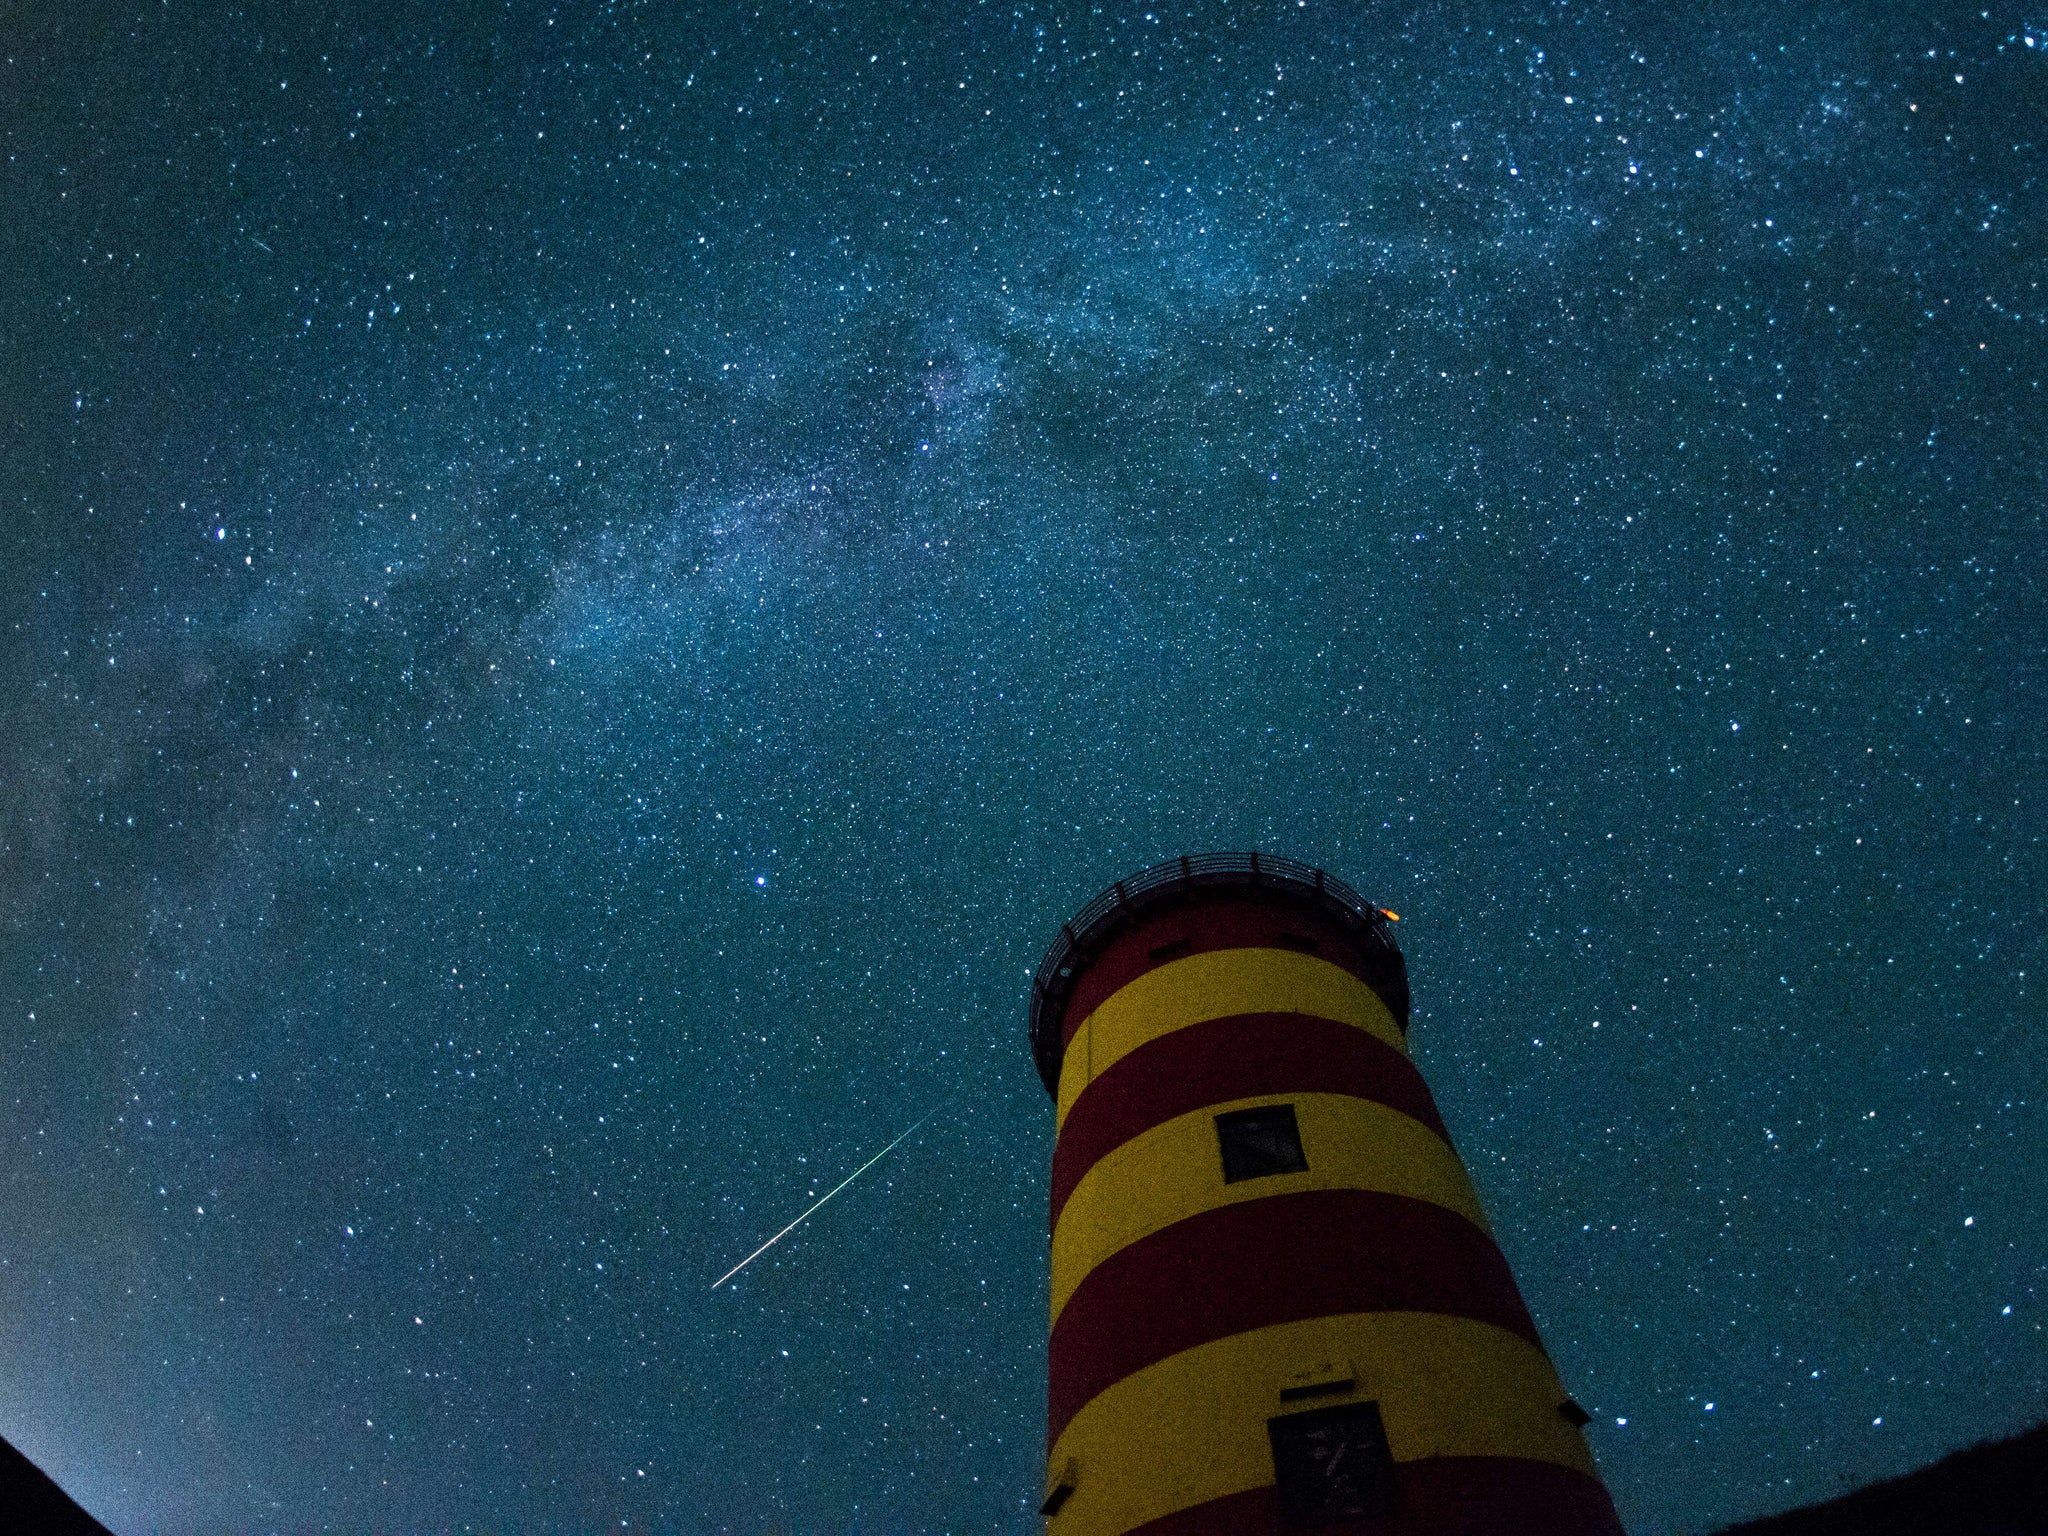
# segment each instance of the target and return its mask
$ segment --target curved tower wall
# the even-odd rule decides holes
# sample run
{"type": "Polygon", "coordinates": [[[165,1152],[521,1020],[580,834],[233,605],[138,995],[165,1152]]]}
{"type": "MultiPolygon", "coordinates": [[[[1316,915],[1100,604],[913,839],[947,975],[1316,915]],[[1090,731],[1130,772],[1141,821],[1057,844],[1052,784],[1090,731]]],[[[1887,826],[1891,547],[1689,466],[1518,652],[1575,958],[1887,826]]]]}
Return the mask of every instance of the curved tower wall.
{"type": "Polygon", "coordinates": [[[1560,1384],[1407,1046],[1408,983],[1384,915],[1319,871],[1254,855],[1218,855],[1161,867],[1108,891],[1061,933],[1033,989],[1033,1050],[1059,1111],[1051,1194],[1051,1309],[1047,1510],[1051,1536],[1305,1531],[1620,1536],[1579,1426],[1585,1419],[1560,1384]]]}

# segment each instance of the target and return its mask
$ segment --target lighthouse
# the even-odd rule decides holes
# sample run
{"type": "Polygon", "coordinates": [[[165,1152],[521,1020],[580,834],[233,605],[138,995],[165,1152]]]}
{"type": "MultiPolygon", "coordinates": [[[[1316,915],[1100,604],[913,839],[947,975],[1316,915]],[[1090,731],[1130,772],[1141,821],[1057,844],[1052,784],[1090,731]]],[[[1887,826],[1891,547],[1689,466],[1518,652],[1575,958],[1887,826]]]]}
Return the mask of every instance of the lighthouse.
{"type": "Polygon", "coordinates": [[[1051,1536],[1225,1536],[1314,1531],[1413,1536],[1619,1536],[1620,1528],[1581,1431],[1587,1417],[1563,1389],[1407,1044],[1410,988],[1392,917],[1319,868],[1254,853],[1186,857],[1117,882],[1061,928],[1033,982],[1028,1023],[1035,1062],[1058,1113],[1052,1169],[1047,1475],[1042,1509],[1051,1536]]]}

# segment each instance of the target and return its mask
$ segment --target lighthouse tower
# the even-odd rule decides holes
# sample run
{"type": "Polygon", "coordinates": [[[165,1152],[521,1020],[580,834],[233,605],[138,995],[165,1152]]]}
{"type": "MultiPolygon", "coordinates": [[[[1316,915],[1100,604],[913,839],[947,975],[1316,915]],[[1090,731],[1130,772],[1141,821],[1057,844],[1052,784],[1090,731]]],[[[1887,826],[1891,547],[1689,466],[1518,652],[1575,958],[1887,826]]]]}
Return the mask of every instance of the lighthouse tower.
{"type": "Polygon", "coordinates": [[[1184,858],[1117,883],[1064,926],[1033,981],[1031,1047],[1059,1118],[1052,1168],[1048,1463],[1044,1508],[1051,1536],[1229,1536],[1315,1530],[1414,1536],[1619,1536],[1620,1528],[1580,1430],[1586,1416],[1563,1390],[1406,1043],[1410,991],[1389,916],[1319,869],[1268,857],[1230,854],[1184,858]]]}

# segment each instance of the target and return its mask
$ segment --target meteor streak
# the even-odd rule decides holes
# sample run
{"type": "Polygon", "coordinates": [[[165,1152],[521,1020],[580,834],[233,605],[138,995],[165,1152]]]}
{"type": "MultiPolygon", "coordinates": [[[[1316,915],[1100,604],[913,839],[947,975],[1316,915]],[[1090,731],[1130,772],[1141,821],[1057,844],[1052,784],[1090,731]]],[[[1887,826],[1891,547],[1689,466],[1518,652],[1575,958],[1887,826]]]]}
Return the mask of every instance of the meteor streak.
{"type": "Polygon", "coordinates": [[[779,1241],[868,1170],[928,1121],[936,1111],[932,1111],[901,1134],[796,1218],[709,1286],[714,1292],[779,1241]]]}

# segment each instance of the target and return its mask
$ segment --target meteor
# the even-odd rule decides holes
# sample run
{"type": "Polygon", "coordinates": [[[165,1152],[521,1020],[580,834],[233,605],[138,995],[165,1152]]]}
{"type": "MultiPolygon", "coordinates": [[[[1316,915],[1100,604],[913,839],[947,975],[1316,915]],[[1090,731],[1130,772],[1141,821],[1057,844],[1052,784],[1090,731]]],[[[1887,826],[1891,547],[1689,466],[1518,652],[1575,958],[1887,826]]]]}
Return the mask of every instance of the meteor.
{"type": "Polygon", "coordinates": [[[901,1134],[801,1214],[713,1283],[708,1289],[715,1291],[792,1231],[810,1216],[885,1157],[898,1145],[926,1123],[937,1111],[932,1111],[901,1134]]]}

